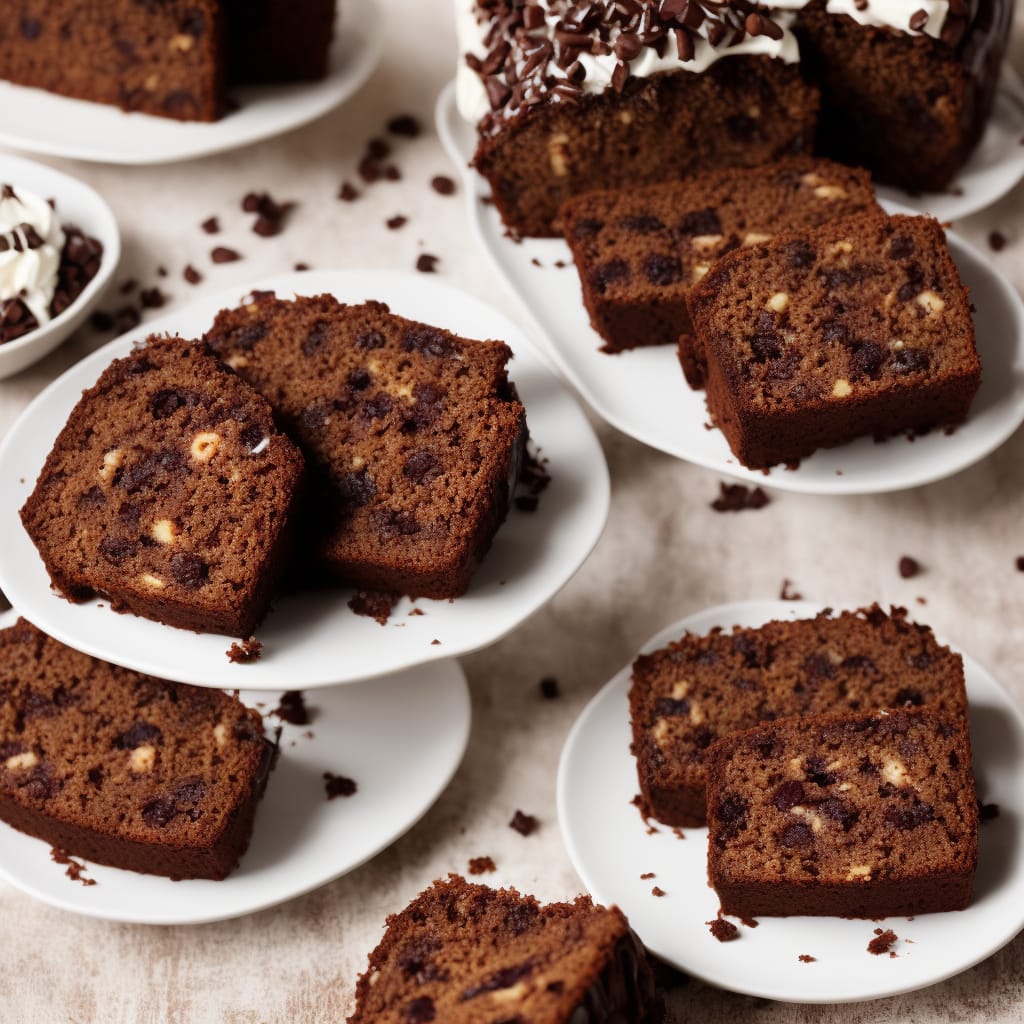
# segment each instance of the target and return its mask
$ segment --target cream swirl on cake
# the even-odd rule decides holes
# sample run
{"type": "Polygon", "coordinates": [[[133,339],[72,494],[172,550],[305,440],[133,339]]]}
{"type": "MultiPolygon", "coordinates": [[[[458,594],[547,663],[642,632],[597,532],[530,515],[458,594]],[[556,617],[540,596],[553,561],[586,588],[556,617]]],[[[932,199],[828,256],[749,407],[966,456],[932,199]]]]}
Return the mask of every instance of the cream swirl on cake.
{"type": "MultiPolygon", "coordinates": [[[[800,50],[792,28],[798,11],[808,5],[809,0],[780,0],[767,6],[743,0],[712,3],[695,0],[620,0],[616,2],[569,0],[455,0],[456,32],[463,59],[456,75],[456,102],[462,117],[475,123],[489,117],[508,117],[539,101],[568,102],[612,88],[620,92],[630,76],[642,78],[670,71],[704,72],[719,59],[730,56],[766,56],[791,64],[800,61],[800,50]]],[[[939,38],[951,12],[957,14],[964,0],[827,0],[827,12],[847,16],[859,23],[939,38]]]]}
{"type": "Polygon", "coordinates": [[[0,185],[0,305],[17,299],[28,309],[39,325],[49,322],[51,306],[58,281],[58,274],[65,237],[54,210],[47,201],[21,188],[15,189],[9,185],[0,185]]]}

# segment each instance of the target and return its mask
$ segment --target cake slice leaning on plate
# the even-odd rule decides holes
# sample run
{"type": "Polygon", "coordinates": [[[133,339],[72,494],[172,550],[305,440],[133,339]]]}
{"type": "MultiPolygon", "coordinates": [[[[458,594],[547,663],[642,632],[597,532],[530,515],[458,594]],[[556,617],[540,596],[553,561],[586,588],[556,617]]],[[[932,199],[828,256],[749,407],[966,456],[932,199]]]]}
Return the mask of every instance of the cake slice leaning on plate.
{"type": "Polygon", "coordinates": [[[221,691],[167,682],[120,668],[67,648],[23,620],[0,632],[0,819],[68,853],[105,865],[174,878],[222,879],[232,871],[249,844],[257,804],[263,793],[276,747],[264,738],[261,716],[221,691]]]}

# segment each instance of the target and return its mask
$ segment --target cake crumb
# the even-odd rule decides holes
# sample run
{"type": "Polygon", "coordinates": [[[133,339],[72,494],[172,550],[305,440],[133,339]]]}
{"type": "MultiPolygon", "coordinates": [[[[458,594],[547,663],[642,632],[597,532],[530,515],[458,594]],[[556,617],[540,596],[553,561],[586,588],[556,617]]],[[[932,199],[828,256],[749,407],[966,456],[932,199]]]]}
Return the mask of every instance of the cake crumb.
{"type": "Polygon", "coordinates": [[[470,875],[479,875],[496,871],[496,865],[493,859],[489,856],[472,857],[468,863],[468,871],[470,875]]]}
{"type": "Polygon", "coordinates": [[[646,834],[650,835],[657,834],[659,830],[651,825],[651,817],[650,810],[642,795],[638,793],[631,799],[630,803],[636,807],[646,828],[646,834]]]}
{"type": "Polygon", "coordinates": [[[208,234],[217,234],[221,230],[218,216],[211,216],[202,222],[200,226],[203,231],[208,234]]]}
{"type": "Polygon", "coordinates": [[[516,487],[515,505],[520,511],[533,512],[538,508],[540,496],[548,487],[552,478],[545,468],[549,460],[541,457],[539,448],[535,454],[527,450],[522,461],[516,487]]]}
{"type": "Polygon", "coordinates": [[[408,223],[408,218],[404,215],[399,214],[387,219],[385,223],[389,230],[396,230],[400,229],[408,223]]]}
{"type": "Polygon", "coordinates": [[[402,137],[415,138],[421,133],[421,127],[419,121],[413,116],[408,114],[400,114],[390,119],[386,126],[389,133],[402,137]]]}
{"type": "Polygon", "coordinates": [[[517,809],[513,817],[509,823],[509,827],[516,831],[521,835],[525,837],[531,835],[538,829],[539,825],[538,819],[535,816],[527,814],[517,809]]]}
{"type": "Polygon", "coordinates": [[[720,496],[710,503],[710,507],[717,512],[737,512],[745,510],[756,510],[762,508],[771,502],[769,495],[759,486],[750,488],[742,484],[727,484],[721,481],[719,485],[720,496]]]}
{"type": "Polygon", "coordinates": [[[97,884],[95,879],[86,877],[82,874],[88,869],[86,865],[72,858],[67,852],[60,848],[54,846],[50,851],[51,860],[58,864],[66,866],[65,875],[70,879],[88,887],[97,884]]]}
{"type": "Polygon", "coordinates": [[[358,199],[360,194],[356,188],[349,181],[343,181],[339,189],[338,199],[345,202],[353,202],[358,199]]]}
{"type": "Polygon", "coordinates": [[[432,273],[436,272],[437,265],[439,262],[439,257],[428,253],[423,253],[419,255],[416,264],[416,270],[425,273],[432,273]]]}
{"type": "Polygon", "coordinates": [[[242,259],[241,255],[237,250],[227,247],[219,246],[211,250],[210,256],[212,263],[219,264],[234,262],[242,259]]]}
{"type": "Polygon", "coordinates": [[[905,579],[912,578],[920,574],[922,570],[921,564],[915,559],[909,556],[902,556],[899,561],[898,566],[899,575],[905,579]]]}
{"type": "Polygon", "coordinates": [[[982,803],[979,799],[978,803],[979,811],[979,819],[981,823],[985,823],[999,817],[1000,811],[999,805],[995,803],[982,803]]]}
{"type": "Polygon", "coordinates": [[[812,963],[816,962],[817,958],[811,955],[807,954],[801,954],[798,956],[798,960],[803,963],[812,963]]]}
{"type": "Polygon", "coordinates": [[[735,940],[740,937],[738,928],[731,922],[721,917],[718,917],[705,923],[709,926],[710,933],[720,942],[727,942],[735,940]]]}
{"type": "Polygon", "coordinates": [[[325,784],[325,789],[328,800],[332,800],[338,797],[349,797],[353,795],[357,792],[357,785],[355,781],[347,777],[335,775],[329,772],[324,772],[323,777],[325,784]]]}
{"type": "Polygon", "coordinates": [[[240,642],[233,642],[226,652],[226,656],[230,662],[237,664],[245,664],[254,662],[260,658],[263,648],[263,643],[252,636],[240,642]]]}
{"type": "Polygon", "coordinates": [[[417,607],[412,608],[408,613],[409,617],[416,616],[422,616],[426,614],[423,610],[417,607]]]}
{"type": "Polygon", "coordinates": [[[189,264],[184,267],[183,276],[187,283],[195,285],[202,281],[202,275],[193,265],[189,264]]]}
{"type": "Polygon", "coordinates": [[[652,895],[659,898],[667,895],[666,891],[657,885],[651,888],[651,893],[652,895]]]}
{"type": "Polygon", "coordinates": [[[790,579],[784,578],[779,595],[781,600],[798,601],[803,599],[803,594],[793,589],[794,585],[790,579]]]}
{"type": "Polygon", "coordinates": [[[400,599],[400,595],[396,593],[368,591],[357,591],[349,601],[348,606],[355,614],[375,619],[382,626],[386,624],[394,607],[400,599]]]}
{"type": "Polygon", "coordinates": [[[431,641],[431,645],[441,645],[441,641],[436,638],[431,641]]]}
{"type": "Polygon", "coordinates": [[[999,252],[1003,250],[1007,243],[1007,238],[1003,233],[997,230],[992,230],[988,237],[989,247],[995,252],[999,252]]]}
{"type": "Polygon", "coordinates": [[[311,715],[305,704],[303,691],[286,691],[281,697],[278,706],[269,713],[284,721],[296,725],[308,725],[311,720],[311,715]]]}
{"type": "Polygon", "coordinates": [[[874,955],[881,955],[891,951],[891,947],[898,941],[898,937],[892,929],[883,930],[879,928],[874,929],[875,938],[870,941],[867,947],[867,951],[874,955]]]}
{"type": "Polygon", "coordinates": [[[672,828],[672,832],[675,837],[680,840],[685,840],[686,837],[681,828],[674,826],[672,828]]]}
{"type": "Polygon", "coordinates": [[[548,676],[541,679],[539,685],[540,692],[543,699],[548,700],[554,700],[559,698],[560,694],[559,688],[557,680],[553,677],[548,676]]]}
{"type": "Polygon", "coordinates": [[[440,195],[447,196],[453,195],[456,191],[456,184],[454,180],[446,175],[436,175],[431,180],[431,188],[440,195]]]}
{"type": "Polygon", "coordinates": [[[649,880],[655,878],[656,874],[653,872],[645,872],[640,875],[640,880],[649,880]]]}

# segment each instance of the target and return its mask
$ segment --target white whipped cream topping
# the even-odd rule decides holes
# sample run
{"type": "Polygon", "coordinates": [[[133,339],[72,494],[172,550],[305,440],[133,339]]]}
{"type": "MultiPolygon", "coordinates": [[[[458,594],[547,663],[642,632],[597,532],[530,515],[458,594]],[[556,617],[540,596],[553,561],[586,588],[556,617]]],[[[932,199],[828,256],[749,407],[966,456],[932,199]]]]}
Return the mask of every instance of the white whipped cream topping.
{"type": "Polygon", "coordinates": [[[20,187],[12,187],[13,196],[5,196],[0,188],[0,235],[5,236],[12,247],[0,253],[0,303],[19,297],[41,326],[51,320],[49,311],[58,279],[58,273],[65,237],[54,210],[47,201],[20,187]],[[28,249],[24,231],[20,227],[25,224],[31,226],[44,244],[34,249],[28,249]],[[14,249],[16,243],[22,251],[14,249]]]}
{"type": "MultiPolygon", "coordinates": [[[[645,46],[629,64],[630,76],[648,77],[661,72],[683,70],[700,74],[720,58],[736,55],[761,55],[779,59],[790,65],[800,60],[798,43],[791,29],[794,19],[792,12],[803,8],[809,0],[777,0],[769,6],[778,13],[771,18],[783,31],[782,38],[775,40],[766,35],[746,37],[736,46],[727,45],[728,33],[724,42],[715,48],[707,39],[708,21],[700,27],[693,60],[682,61],[672,46],[665,47],[665,56],[659,57],[654,47],[645,46]]],[[[475,124],[492,110],[481,78],[465,64],[464,55],[471,53],[482,59],[488,53],[483,41],[490,23],[477,21],[478,8],[475,0],[454,0],[459,57],[456,79],[456,103],[462,118],[475,124]]],[[[869,0],[864,10],[857,10],[855,0],[828,0],[827,11],[833,14],[846,14],[861,24],[885,26],[908,32],[911,16],[922,9],[929,15],[923,31],[935,37],[939,36],[949,8],[948,0],[869,0]]],[[[581,86],[585,94],[600,93],[609,87],[618,58],[612,53],[604,56],[581,55],[579,59],[587,72],[581,86]]],[[[558,16],[549,12],[546,19],[548,33],[553,35],[558,16]]],[[[565,72],[552,62],[548,71],[555,77],[565,77],[565,72]]]]}
{"type": "Polygon", "coordinates": [[[910,20],[919,11],[925,11],[929,19],[920,31],[935,38],[939,38],[949,11],[949,0],[869,0],[863,11],[857,8],[855,0],[828,0],[826,7],[827,13],[848,16],[859,24],[888,27],[913,34],[910,28],[910,20]]]}

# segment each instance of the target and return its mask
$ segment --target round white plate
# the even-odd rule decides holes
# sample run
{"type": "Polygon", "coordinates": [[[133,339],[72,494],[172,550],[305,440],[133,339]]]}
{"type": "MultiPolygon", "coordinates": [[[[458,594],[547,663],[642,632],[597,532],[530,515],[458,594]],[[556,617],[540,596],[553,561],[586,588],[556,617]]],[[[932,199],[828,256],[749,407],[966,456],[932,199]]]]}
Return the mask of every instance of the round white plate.
{"type": "Polygon", "coordinates": [[[230,91],[240,108],[216,122],[185,122],[139,113],[126,113],[112,106],[63,97],[42,90],[0,82],[0,143],[32,152],[91,161],[130,165],[158,164],[197,158],[247,145],[293,130],[328,113],[355,93],[376,67],[382,51],[384,23],[377,0],[340,0],[327,75],[322,81],[237,87],[230,91]]]}
{"type": "MultiPolygon", "coordinates": [[[[599,903],[618,904],[645,945],[656,955],[691,975],[723,988],[770,999],[810,1003],[852,1002],[889,996],[931,985],[970,967],[998,950],[1024,927],[1024,719],[1009,696],[980,665],[964,655],[976,779],[981,799],[999,804],[1000,816],[981,827],[979,864],[972,903],[966,911],[888,919],[881,927],[892,928],[899,937],[895,958],[868,954],[876,922],[822,917],[760,918],[758,928],[741,927],[739,940],[720,944],[710,933],[707,923],[716,917],[720,902],[707,880],[707,828],[681,829],[682,841],[668,827],[651,822],[658,830],[651,835],[631,800],[638,790],[635,762],[630,752],[631,733],[628,697],[632,666],[627,665],[595,696],[575,724],[563,749],[558,776],[558,814],[569,855],[585,886],[599,903]],[[655,884],[667,893],[658,899],[651,894],[655,884]],[[814,956],[817,962],[801,963],[800,955],[814,956]]],[[[822,609],[803,602],[751,601],[710,608],[662,630],[642,648],[648,653],[689,631],[704,633],[715,626],[757,626],[769,620],[808,617],[822,609]]]]}
{"type": "Polygon", "coordinates": [[[598,350],[603,341],[591,328],[569,247],[560,239],[509,240],[495,208],[479,199],[489,191],[487,183],[467,167],[474,143],[474,131],[457,115],[450,86],[437,101],[436,118],[439,133],[453,160],[464,170],[471,223],[480,245],[533,320],[555,363],[595,411],[618,430],[652,447],[724,474],[784,490],[822,494],[863,494],[907,489],[949,476],[973,464],[1007,440],[1024,419],[1024,304],[1012,285],[990,265],[987,258],[950,232],[950,248],[976,308],[975,321],[978,347],[983,366],[983,382],[966,423],[949,436],[939,429],[912,442],[896,437],[879,446],[869,437],[804,458],[796,471],[777,466],[768,472],[746,469],[734,458],[721,431],[705,429],[709,418],[703,391],[694,391],[685,384],[674,346],[650,346],[611,356],[598,350]]]}
{"type": "Polygon", "coordinates": [[[880,186],[877,191],[880,198],[898,203],[918,213],[930,214],[945,222],[969,216],[995,203],[1024,179],[1024,147],[1020,144],[1024,133],[1024,84],[1007,61],[1004,66],[991,118],[981,141],[966,164],[945,192],[912,195],[893,186],[880,186]]]}
{"type": "MultiPolygon", "coordinates": [[[[238,869],[224,881],[193,880],[175,881],[81,861],[96,885],[87,887],[66,877],[64,867],[50,860],[48,845],[0,823],[0,878],[46,903],[81,914],[120,921],[151,924],[194,924],[249,914],[306,893],[358,867],[401,836],[420,819],[446,787],[462,759],[470,729],[470,700],[463,673],[455,660],[450,659],[363,684],[322,690],[306,697],[313,721],[307,726],[283,725],[280,756],[257,812],[253,840],[238,869]],[[324,772],[352,778],[358,786],[354,796],[326,799],[324,772]]],[[[277,706],[278,694],[242,690],[241,699],[267,714],[277,706]]],[[[281,722],[273,715],[264,720],[268,734],[281,722]]]]}
{"type": "Polygon", "coordinates": [[[120,261],[120,235],[114,215],[104,199],[91,188],[78,180],[44,165],[11,155],[0,154],[0,183],[20,186],[42,198],[54,200],[60,224],[76,226],[104,245],[103,257],[97,274],[71,306],[48,323],[20,338],[0,346],[0,379],[13,375],[50,353],[76,330],[100,300],[120,261]]]}
{"type": "Polygon", "coordinates": [[[139,671],[197,685],[252,689],[309,688],[368,678],[437,659],[457,656],[494,643],[547,603],[575,573],[600,537],[609,510],[610,486],[604,455],[587,419],[564,385],[549,371],[520,328],[487,305],[430,275],[383,271],[314,271],[273,277],[209,297],[122,336],[68,370],[33,401],[0,444],[0,588],[19,612],[50,635],[77,649],[139,671]],[[177,630],[136,616],[113,614],[102,600],[73,605],[54,594],[43,565],[18,516],[56,437],[81,394],[113,359],[127,354],[134,343],[152,333],[175,331],[186,337],[201,337],[221,308],[234,306],[252,289],[272,289],[281,297],[330,293],[347,303],[375,299],[386,302],[394,313],[449,329],[468,338],[505,340],[514,353],[509,373],[525,406],[532,440],[547,460],[552,479],[533,514],[512,508],[466,595],[453,601],[417,600],[398,603],[384,627],[346,607],[352,591],[340,589],[280,598],[256,633],[265,646],[260,660],[243,666],[227,661],[228,637],[177,630]]]}

